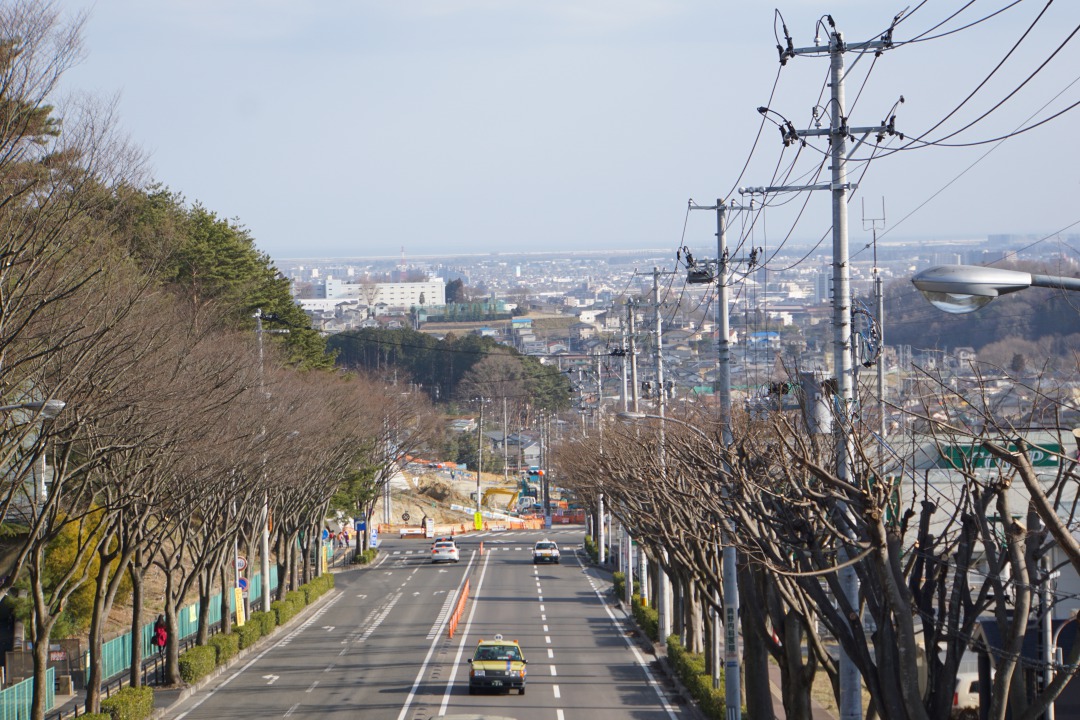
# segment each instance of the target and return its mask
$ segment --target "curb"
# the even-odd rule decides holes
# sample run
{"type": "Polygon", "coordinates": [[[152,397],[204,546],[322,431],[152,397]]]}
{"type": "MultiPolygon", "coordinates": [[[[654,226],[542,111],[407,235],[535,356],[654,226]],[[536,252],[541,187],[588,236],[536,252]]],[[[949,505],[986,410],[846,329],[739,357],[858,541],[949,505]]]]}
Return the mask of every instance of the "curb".
{"type": "Polygon", "coordinates": [[[175,687],[154,688],[155,707],[151,718],[157,719],[163,717],[177,705],[215,680],[226,671],[249,656],[258,653],[263,647],[271,642],[276,642],[281,630],[285,630],[298,621],[302,621],[330,598],[340,594],[341,590],[334,588],[311,604],[306,606],[303,611],[294,616],[284,625],[278,626],[271,635],[262,637],[253,645],[239,651],[236,655],[223,665],[219,666],[195,683],[181,688],[175,687]],[[157,699],[159,695],[171,695],[175,692],[176,696],[168,701],[168,705],[157,707],[157,699]]]}

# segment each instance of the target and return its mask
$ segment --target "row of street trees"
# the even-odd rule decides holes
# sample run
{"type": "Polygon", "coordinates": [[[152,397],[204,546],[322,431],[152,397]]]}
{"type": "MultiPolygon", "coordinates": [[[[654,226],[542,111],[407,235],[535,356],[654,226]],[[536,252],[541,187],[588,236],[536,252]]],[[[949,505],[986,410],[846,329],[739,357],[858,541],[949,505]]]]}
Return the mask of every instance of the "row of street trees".
{"type": "Polygon", "coordinates": [[[0,391],[6,411],[0,414],[1,599],[14,605],[34,654],[33,718],[43,718],[48,645],[55,636],[86,633],[90,642],[86,711],[98,711],[102,678],[101,650],[110,611],[120,600],[131,603],[132,684],[139,684],[140,629],[147,616],[147,582],[164,583],[164,612],[170,628],[165,674],[178,683],[177,613],[184,603],[200,600],[199,640],[206,640],[211,593],[232,588],[234,546],[254,558],[262,530],[269,525],[281,587],[292,588],[315,571],[311,563],[322,522],[330,506],[368,515],[397,458],[430,439],[434,427],[426,399],[380,381],[336,373],[323,342],[290,298],[287,285],[244,228],[165,189],[144,183],[142,156],[118,134],[112,108],[91,98],[76,98],[62,107],[51,104],[63,73],[80,57],[82,16],[65,18],[53,2],[15,0],[0,6],[0,352],[0,391]],[[67,403],[54,419],[37,408],[48,399],[67,403]],[[265,328],[287,331],[257,336],[253,317],[260,310],[265,328]]]}
{"type": "MultiPolygon", "coordinates": [[[[1073,435],[1052,428],[1034,455],[1050,455],[1038,474],[1025,430],[1035,423],[1006,424],[995,417],[991,385],[973,368],[973,380],[954,389],[927,374],[909,397],[924,397],[923,410],[906,414],[907,425],[919,424],[925,434],[883,439],[872,431],[878,421],[868,415],[844,427],[834,413],[835,433],[817,434],[799,412],[735,413],[732,443],[725,444],[716,412],[693,410],[631,424],[608,421],[602,433],[570,440],[556,449],[559,478],[595,508],[600,498],[639,543],[653,566],[663,569],[674,585],[672,630],[689,650],[704,652],[711,670],[714,627],[706,620],[712,611],[722,612],[721,551],[726,542],[737,547],[740,623],[745,645],[744,674],[746,708],[753,719],[773,717],[767,667],[770,656],[781,668],[786,717],[810,719],[810,689],[817,671],[825,671],[839,699],[839,671],[829,644],[839,645],[855,661],[870,699],[869,717],[910,720],[949,718],[957,671],[979,623],[993,618],[1001,638],[989,649],[995,671],[988,717],[1033,720],[1058,696],[1080,663],[1080,642],[1065,648],[1063,665],[1052,667],[1021,652],[1029,621],[1050,610],[1039,606],[1038,593],[1054,569],[1047,559],[1057,556],[1080,572],[1080,553],[1072,532],[1080,486],[1073,435]],[[859,578],[858,603],[849,603],[841,585],[840,569],[851,566],[859,578]],[[849,434],[849,481],[838,472],[838,433],[849,434]],[[1029,680],[1055,669],[1054,681],[1031,698],[1029,680]],[[958,422],[949,408],[962,408],[966,423],[958,422]],[[927,459],[933,463],[946,470],[926,471],[927,459]]],[[[1033,410],[1049,401],[1038,387],[1027,387],[1033,410]]],[[[650,582],[651,604],[656,605],[657,582],[650,582]]],[[[866,392],[859,407],[874,407],[866,392]]]]}

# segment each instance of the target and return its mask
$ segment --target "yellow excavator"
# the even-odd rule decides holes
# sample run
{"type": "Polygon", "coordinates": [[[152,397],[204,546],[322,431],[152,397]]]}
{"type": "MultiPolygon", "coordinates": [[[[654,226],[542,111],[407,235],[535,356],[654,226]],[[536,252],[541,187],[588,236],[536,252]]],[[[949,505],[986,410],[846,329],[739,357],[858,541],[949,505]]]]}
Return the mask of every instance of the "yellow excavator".
{"type": "Polygon", "coordinates": [[[510,496],[503,510],[509,512],[516,512],[517,509],[516,502],[519,491],[509,488],[493,487],[483,491],[481,503],[484,506],[491,507],[490,499],[499,496],[510,496]]]}

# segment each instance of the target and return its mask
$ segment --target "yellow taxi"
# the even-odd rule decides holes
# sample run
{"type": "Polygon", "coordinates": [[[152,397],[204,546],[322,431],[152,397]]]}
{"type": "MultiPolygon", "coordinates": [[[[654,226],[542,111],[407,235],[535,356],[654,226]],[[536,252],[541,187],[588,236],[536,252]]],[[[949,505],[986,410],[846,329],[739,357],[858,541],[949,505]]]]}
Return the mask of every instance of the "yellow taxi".
{"type": "Polygon", "coordinates": [[[502,635],[497,635],[491,640],[481,640],[476,647],[473,657],[468,660],[471,666],[469,677],[469,693],[474,694],[480,689],[510,690],[517,689],[520,695],[525,695],[526,675],[526,661],[519,644],[516,640],[505,640],[502,635]]]}

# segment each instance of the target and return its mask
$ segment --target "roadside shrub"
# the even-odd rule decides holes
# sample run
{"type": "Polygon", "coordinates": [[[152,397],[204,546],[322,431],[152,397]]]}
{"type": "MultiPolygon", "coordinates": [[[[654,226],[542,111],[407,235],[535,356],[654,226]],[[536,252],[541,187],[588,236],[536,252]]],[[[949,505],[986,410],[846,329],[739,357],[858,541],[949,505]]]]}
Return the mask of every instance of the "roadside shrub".
{"type": "Polygon", "coordinates": [[[262,628],[261,623],[254,622],[250,619],[245,625],[241,626],[236,629],[236,634],[238,638],[238,646],[240,650],[254,645],[262,636],[262,628]]]}
{"type": "Polygon", "coordinates": [[[153,700],[153,688],[143,686],[141,687],[125,687],[109,697],[101,701],[101,709],[103,714],[114,720],[145,720],[151,717],[154,711],[153,700]]]}
{"type": "Polygon", "coordinates": [[[271,614],[274,615],[276,624],[279,626],[286,624],[296,613],[296,608],[293,602],[286,600],[275,601],[271,605],[271,614]]]}
{"type": "Polygon", "coordinates": [[[659,622],[659,616],[657,611],[651,607],[644,606],[640,595],[632,595],[631,607],[634,618],[650,640],[654,642],[658,642],[659,622]]]}
{"type": "Polygon", "coordinates": [[[207,645],[193,647],[179,655],[178,662],[180,675],[183,681],[190,684],[198,681],[215,669],[216,665],[217,652],[215,648],[207,645]]]}
{"type": "Polygon", "coordinates": [[[377,556],[379,550],[372,548],[367,548],[355,554],[354,555],[352,560],[353,564],[368,564],[374,560],[377,556]]]}
{"type": "Polygon", "coordinates": [[[599,555],[597,545],[590,534],[586,534],[585,537],[584,547],[592,563],[597,563],[599,555]]]}
{"type": "Polygon", "coordinates": [[[269,612],[261,611],[252,613],[249,619],[250,623],[259,625],[262,636],[269,636],[277,626],[276,615],[272,610],[269,612]]]}
{"type": "Polygon", "coordinates": [[[112,720],[112,716],[107,713],[86,713],[78,716],[82,720],[112,720]]]}
{"type": "Polygon", "coordinates": [[[295,590],[287,593],[285,597],[285,601],[291,603],[294,609],[294,614],[303,608],[307,605],[306,594],[301,590],[295,590]]]}
{"type": "Polygon", "coordinates": [[[706,663],[703,655],[690,652],[683,647],[677,634],[667,637],[667,656],[680,680],[697,702],[706,717],[721,720],[725,717],[726,705],[725,707],[726,693],[722,668],[720,675],[720,689],[712,688],[712,676],[706,669],[706,663]]]}
{"type": "Polygon", "coordinates": [[[621,571],[615,571],[613,574],[613,588],[616,598],[620,600],[625,597],[625,591],[626,575],[621,571]]]}
{"type": "Polygon", "coordinates": [[[238,635],[235,632],[226,634],[221,633],[211,636],[208,641],[208,646],[214,648],[216,655],[216,665],[222,665],[237,654],[240,648],[238,635]]]}

